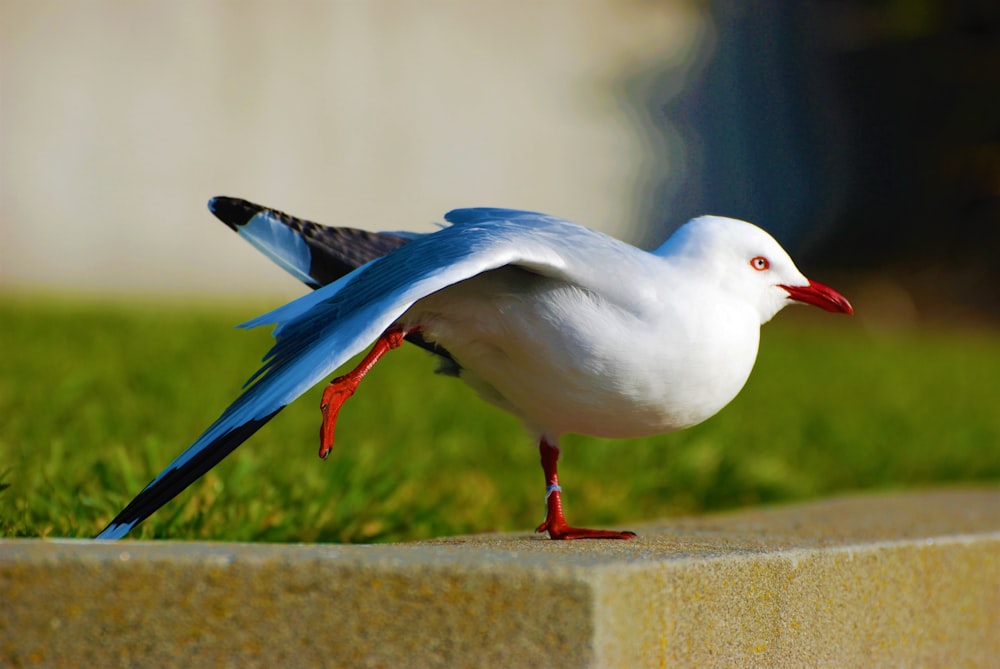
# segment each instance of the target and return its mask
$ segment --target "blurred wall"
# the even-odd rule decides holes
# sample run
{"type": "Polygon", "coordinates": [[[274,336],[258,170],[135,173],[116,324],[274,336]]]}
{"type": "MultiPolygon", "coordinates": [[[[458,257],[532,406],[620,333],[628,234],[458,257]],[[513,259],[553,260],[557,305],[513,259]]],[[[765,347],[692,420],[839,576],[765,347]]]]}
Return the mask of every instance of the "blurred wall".
{"type": "Polygon", "coordinates": [[[772,231],[807,271],[824,264],[884,282],[933,317],[955,303],[1000,318],[1000,3],[974,0],[495,0],[175,1],[0,0],[0,287],[49,287],[57,290],[296,293],[301,289],[212,219],[203,204],[214,193],[241,196],[323,222],[372,228],[428,230],[452,206],[494,205],[535,209],[564,216],[649,247],[689,217],[709,212],[749,219],[772,231]]]}
{"type": "Polygon", "coordinates": [[[702,3],[593,0],[428,1],[170,2],[3,0],[0,13],[0,286],[82,291],[300,293],[301,288],[241,242],[206,212],[205,200],[216,193],[240,196],[323,222],[378,229],[429,229],[444,211],[457,206],[496,205],[544,210],[626,237],[638,238],[636,196],[648,171],[665,160],[633,120],[618,83],[621,72],[652,61],[681,75],[703,53],[706,19],[702,3]]]}

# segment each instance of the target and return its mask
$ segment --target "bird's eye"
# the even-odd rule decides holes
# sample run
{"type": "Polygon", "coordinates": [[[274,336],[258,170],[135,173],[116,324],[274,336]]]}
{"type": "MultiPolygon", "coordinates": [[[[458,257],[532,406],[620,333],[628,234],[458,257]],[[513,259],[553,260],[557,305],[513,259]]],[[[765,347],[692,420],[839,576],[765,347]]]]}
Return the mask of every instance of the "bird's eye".
{"type": "Polygon", "coordinates": [[[750,263],[753,268],[758,271],[764,271],[769,269],[770,265],[769,261],[764,257],[758,256],[751,259],[750,263]]]}

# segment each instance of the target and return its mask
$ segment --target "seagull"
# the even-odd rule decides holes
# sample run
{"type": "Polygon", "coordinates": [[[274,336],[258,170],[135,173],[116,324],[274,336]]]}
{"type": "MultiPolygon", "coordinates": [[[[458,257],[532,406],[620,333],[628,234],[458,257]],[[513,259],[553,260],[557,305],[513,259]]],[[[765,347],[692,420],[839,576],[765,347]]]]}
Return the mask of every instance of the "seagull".
{"type": "Polygon", "coordinates": [[[649,252],[574,223],[541,213],[499,208],[458,208],[443,216],[447,223],[432,233],[380,232],[323,226],[239,199],[219,196],[208,202],[212,214],[314,291],[240,326],[274,325],[274,345],[241,394],[201,436],[161,471],[96,538],[119,539],[207,472],[291,402],[334,372],[353,356],[371,347],[356,368],[332,380],[323,392],[319,455],[325,459],[332,449],[339,410],[379,358],[408,341],[437,356],[441,372],[458,377],[486,401],[517,416],[537,437],[545,483],[546,517],[536,530],[554,539],[632,539],[634,532],[573,527],[565,519],[557,470],[560,437],[571,432],[607,438],[636,438],[684,429],[708,419],[730,402],[745,384],[757,356],[760,328],[787,304],[804,303],[832,312],[853,314],[851,303],[834,289],[805,277],[773,236],[749,222],[718,216],[701,216],[680,227],[659,247],[649,252]]]}

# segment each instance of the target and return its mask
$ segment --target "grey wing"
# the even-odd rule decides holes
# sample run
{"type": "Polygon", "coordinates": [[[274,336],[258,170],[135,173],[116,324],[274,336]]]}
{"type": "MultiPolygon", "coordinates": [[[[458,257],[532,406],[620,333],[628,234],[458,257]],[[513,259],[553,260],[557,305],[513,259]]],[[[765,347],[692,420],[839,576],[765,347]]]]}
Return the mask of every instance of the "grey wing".
{"type": "MultiPolygon", "coordinates": [[[[206,431],[164,469],[97,536],[101,539],[119,539],[227,456],[286,406],[376,339],[418,299],[492,269],[512,265],[574,283],[591,283],[593,254],[616,256],[616,241],[550,217],[506,210],[460,210],[445,217],[456,225],[415,239],[395,252],[368,262],[339,280],[249,322],[246,327],[274,323],[276,341],[261,367],[238,397],[206,431]]],[[[281,261],[295,260],[305,246],[285,246],[294,253],[281,261]]],[[[607,279],[598,275],[597,280],[607,284],[607,279]]],[[[291,235],[276,228],[278,235],[291,235]]]]}
{"type": "Polygon", "coordinates": [[[385,255],[411,241],[411,237],[383,232],[375,232],[349,227],[331,227],[295,217],[278,210],[265,207],[242,199],[218,195],[209,201],[209,209],[215,216],[274,261],[313,289],[329,284],[371,260],[385,255]]]}
{"type": "MultiPolygon", "coordinates": [[[[268,257],[311,288],[316,289],[331,283],[371,260],[385,255],[406,244],[419,235],[406,235],[383,232],[375,232],[349,227],[332,227],[295,217],[281,211],[253,203],[243,199],[225,196],[216,196],[209,201],[209,209],[220,220],[268,257]]],[[[410,342],[441,357],[438,373],[458,375],[460,368],[450,353],[439,345],[426,341],[420,333],[412,333],[405,338],[410,342]]]]}

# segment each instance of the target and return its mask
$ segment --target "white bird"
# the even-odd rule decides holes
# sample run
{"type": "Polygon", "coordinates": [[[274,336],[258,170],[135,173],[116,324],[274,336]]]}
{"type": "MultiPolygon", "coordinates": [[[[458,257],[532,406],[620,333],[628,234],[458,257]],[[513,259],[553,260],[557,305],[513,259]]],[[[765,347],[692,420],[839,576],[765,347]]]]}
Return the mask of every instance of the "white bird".
{"type": "Polygon", "coordinates": [[[460,377],[485,400],[517,416],[537,435],[546,484],[546,518],[537,529],[555,539],[599,538],[628,539],[635,533],[571,527],[564,518],[557,472],[560,436],[569,432],[627,439],[688,428],[714,415],[737,395],[751,372],[757,354],[760,327],[790,302],[808,303],[832,312],[853,313],[850,303],[835,290],[806,278],[779,244],[765,231],[745,221],[706,215],[684,225],[651,253],[565,220],[538,213],[494,208],[456,209],[443,217],[450,225],[432,233],[373,233],[347,228],[328,228],[234,198],[216,197],[208,207],[238,233],[315,291],[244,324],[243,328],[275,323],[275,344],[243,392],[199,438],[136,496],[97,538],[118,539],[204,474],[291,402],[373,342],[373,348],[355,370],[333,380],[323,394],[320,456],[326,457],[332,447],[337,413],[375,361],[407,339],[439,355],[445,372],[460,377]]]}

